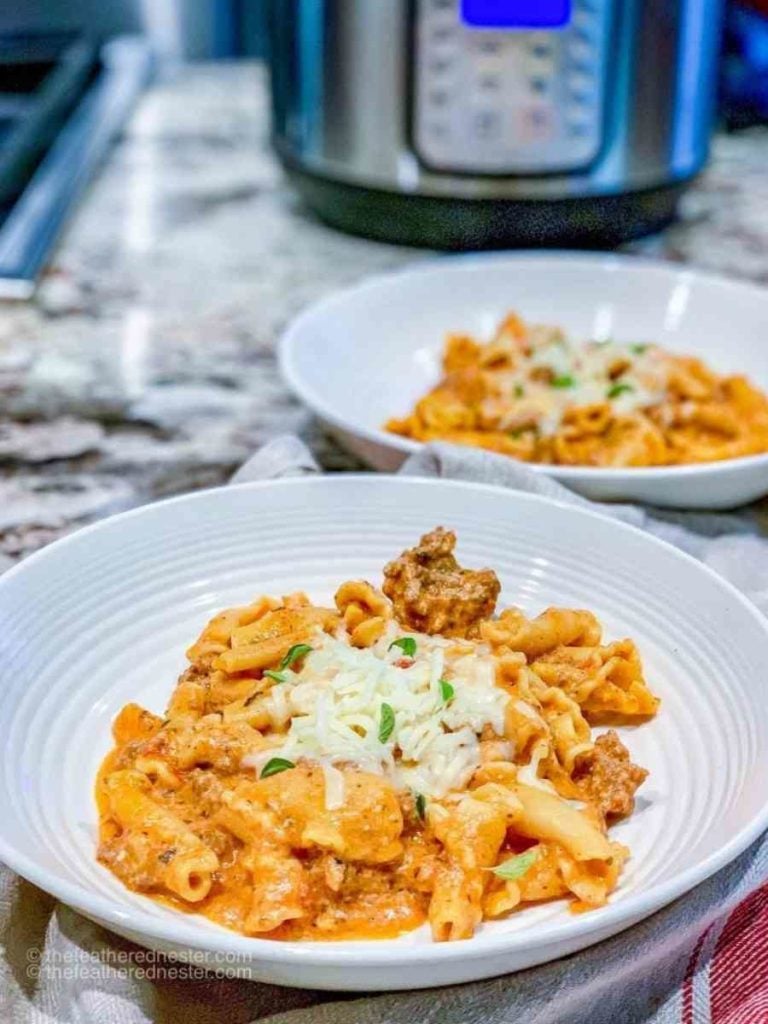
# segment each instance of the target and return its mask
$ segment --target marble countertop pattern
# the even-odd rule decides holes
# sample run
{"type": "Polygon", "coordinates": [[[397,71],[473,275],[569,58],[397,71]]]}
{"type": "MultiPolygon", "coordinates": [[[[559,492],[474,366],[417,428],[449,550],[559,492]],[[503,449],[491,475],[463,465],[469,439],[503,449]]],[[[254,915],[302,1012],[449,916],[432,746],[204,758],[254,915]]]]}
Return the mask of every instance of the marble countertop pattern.
{"type": "MultiPolygon", "coordinates": [[[[269,148],[266,85],[261,66],[241,63],[190,66],[151,88],[75,216],[33,303],[0,305],[0,568],[87,521],[163,496],[221,483],[263,441],[285,430],[302,434],[327,470],[353,468],[356,463],[323,434],[281,384],[273,355],[280,329],[303,307],[333,289],[431,254],[339,234],[308,215],[285,183],[269,148]]],[[[754,129],[740,135],[717,137],[710,168],[685,201],[680,222],[662,234],[629,247],[634,250],[768,283],[768,129],[754,129]]]]}

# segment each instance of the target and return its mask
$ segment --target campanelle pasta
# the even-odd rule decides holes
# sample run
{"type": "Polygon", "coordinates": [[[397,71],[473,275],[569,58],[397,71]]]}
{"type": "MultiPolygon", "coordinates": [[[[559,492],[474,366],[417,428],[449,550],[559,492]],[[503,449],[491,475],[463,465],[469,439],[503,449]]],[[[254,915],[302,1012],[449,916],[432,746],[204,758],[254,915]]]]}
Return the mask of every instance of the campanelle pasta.
{"type": "Polygon", "coordinates": [[[632,640],[604,643],[599,622],[589,611],[549,608],[533,619],[514,607],[495,614],[500,584],[492,570],[464,570],[454,558],[455,535],[439,527],[385,567],[383,590],[361,580],[341,584],[332,607],[313,606],[303,594],[262,598],[214,617],[188,652],[189,666],[179,680],[164,718],[130,703],[118,715],[113,728],[115,745],[101,769],[95,790],[100,814],[99,860],[130,888],[201,914],[243,934],[280,939],[384,938],[429,923],[435,941],[469,938],[484,919],[498,918],[532,902],[566,896],[575,910],[601,907],[615,887],[630,851],[609,837],[608,825],[632,811],[635,790],[645,777],[612,729],[595,738],[590,727],[597,722],[640,722],[658,711],[632,640]]]}
{"type": "Polygon", "coordinates": [[[388,431],[420,441],[445,440],[493,450],[527,461],[552,464],[615,467],[663,466],[723,460],[768,451],[768,397],[742,376],[718,376],[699,359],[669,353],[655,345],[573,341],[556,328],[527,324],[512,313],[502,322],[492,340],[485,344],[463,335],[448,335],[443,360],[444,377],[404,419],[389,419],[388,431]]]}

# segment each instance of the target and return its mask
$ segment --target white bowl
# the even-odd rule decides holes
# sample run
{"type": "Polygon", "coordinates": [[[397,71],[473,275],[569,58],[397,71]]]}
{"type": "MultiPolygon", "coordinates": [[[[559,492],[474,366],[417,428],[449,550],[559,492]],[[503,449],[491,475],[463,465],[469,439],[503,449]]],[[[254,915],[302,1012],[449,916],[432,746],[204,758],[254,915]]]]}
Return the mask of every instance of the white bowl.
{"type": "MultiPolygon", "coordinates": [[[[392,471],[422,444],[384,431],[382,425],[390,416],[404,416],[440,376],[440,356],[446,333],[454,330],[487,337],[505,314],[514,309],[531,321],[557,324],[577,338],[656,342],[669,350],[701,356],[718,372],[746,373],[756,384],[768,391],[768,290],[679,267],[625,256],[563,252],[446,257],[419,264],[405,271],[374,278],[319,302],[297,318],[280,341],[280,363],[285,382],[334,432],[345,446],[377,469],[392,471]]],[[[662,506],[717,509],[737,506],[768,493],[768,454],[712,463],[678,467],[615,469],[549,466],[532,467],[593,499],[638,501],[662,506]]]]}
{"type": "Polygon", "coordinates": [[[589,512],[483,485],[375,476],[341,476],[243,485],[178,498],[114,517],[53,544],[0,578],[0,648],[4,691],[0,730],[0,857],[13,869],[99,923],[139,943],[182,956],[202,950],[213,967],[284,985],[355,990],[418,988],[499,975],[567,954],[614,934],[671,901],[733,859],[768,825],[764,766],[768,760],[768,706],[763,679],[768,645],[768,622],[730,586],[693,559],[637,530],[589,512]],[[613,831],[633,854],[609,906],[575,916],[560,902],[527,909],[503,921],[488,923],[469,941],[434,945],[425,928],[397,940],[326,943],[277,942],[230,933],[202,917],[181,914],[127,890],[95,860],[94,775],[110,743],[110,723],[121,705],[132,699],[160,712],[184,663],[183,650],[213,612],[264,592],[283,593],[304,587],[316,599],[328,600],[341,579],[364,576],[378,581],[385,562],[438,522],[458,530],[460,557],[470,566],[493,565],[503,581],[502,601],[536,611],[551,603],[592,608],[603,621],[609,636],[637,638],[652,686],[664,700],[658,718],[623,735],[635,759],[652,770],[633,816],[613,831]]]}

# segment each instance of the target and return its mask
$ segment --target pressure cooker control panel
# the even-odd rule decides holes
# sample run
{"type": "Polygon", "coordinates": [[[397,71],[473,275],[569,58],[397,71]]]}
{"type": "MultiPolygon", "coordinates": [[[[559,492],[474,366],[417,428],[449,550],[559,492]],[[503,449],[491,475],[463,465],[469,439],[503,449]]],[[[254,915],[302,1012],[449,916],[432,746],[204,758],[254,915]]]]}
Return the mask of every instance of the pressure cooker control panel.
{"type": "Polygon", "coordinates": [[[445,172],[504,174],[566,172],[589,166],[601,147],[605,92],[604,69],[608,58],[610,0],[418,0],[415,45],[413,137],[418,156],[433,169],[445,172]]]}

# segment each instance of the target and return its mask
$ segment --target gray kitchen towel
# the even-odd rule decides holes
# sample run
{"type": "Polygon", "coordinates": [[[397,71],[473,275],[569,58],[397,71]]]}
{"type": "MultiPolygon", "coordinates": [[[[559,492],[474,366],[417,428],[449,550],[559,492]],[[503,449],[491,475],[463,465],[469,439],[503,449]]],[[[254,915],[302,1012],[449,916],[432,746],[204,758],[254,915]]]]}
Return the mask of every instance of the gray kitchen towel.
{"type": "MultiPolygon", "coordinates": [[[[501,978],[435,990],[364,996],[287,989],[209,974],[201,964],[178,964],[128,943],[88,921],[0,865],[0,1022],[12,1024],[151,1024],[437,1024],[757,1024],[768,1019],[768,980],[764,936],[768,934],[768,839],[765,835],[731,864],[668,907],[616,937],[568,958],[501,978]],[[725,998],[718,993],[724,974],[731,980],[725,998]],[[718,957],[724,968],[713,972],[718,957]]],[[[435,443],[406,461],[402,473],[482,481],[590,507],[660,536],[706,562],[744,591],[764,611],[768,611],[768,544],[760,538],[758,515],[752,510],[736,514],[676,514],[620,505],[594,505],[526,466],[492,454],[435,443]]],[[[232,479],[234,483],[319,471],[310,453],[298,439],[286,436],[270,443],[245,464],[232,479]]]]}

